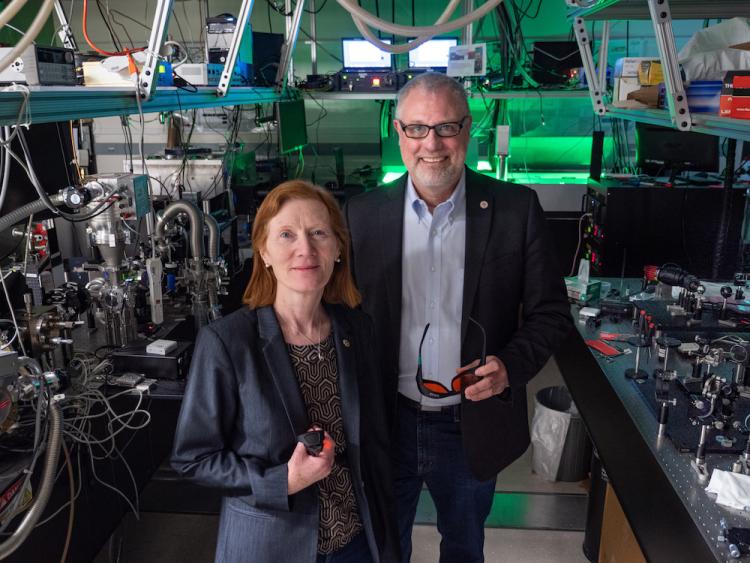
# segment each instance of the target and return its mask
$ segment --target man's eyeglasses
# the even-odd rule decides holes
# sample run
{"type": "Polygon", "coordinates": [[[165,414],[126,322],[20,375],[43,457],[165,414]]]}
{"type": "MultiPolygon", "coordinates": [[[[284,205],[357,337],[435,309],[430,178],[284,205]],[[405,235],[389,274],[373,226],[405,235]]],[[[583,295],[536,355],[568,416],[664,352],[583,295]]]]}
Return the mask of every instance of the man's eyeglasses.
{"type": "Polygon", "coordinates": [[[434,130],[439,137],[453,137],[458,135],[462,129],[468,116],[464,116],[459,122],[447,122],[434,125],[414,124],[406,124],[399,120],[400,126],[406,137],[416,139],[426,138],[429,134],[430,130],[434,130]]]}
{"type": "MultiPolygon", "coordinates": [[[[461,393],[463,389],[477,382],[480,376],[474,374],[476,368],[470,369],[460,373],[451,379],[450,390],[443,384],[433,380],[427,380],[423,378],[422,369],[422,347],[430,325],[428,323],[425,327],[420,342],[418,352],[418,365],[416,375],[416,380],[419,391],[423,395],[435,399],[439,399],[457,395],[461,393]]],[[[486,361],[486,335],[482,325],[469,316],[469,321],[475,324],[480,329],[482,336],[482,345],[480,362],[480,366],[485,365],[486,361]]]]}

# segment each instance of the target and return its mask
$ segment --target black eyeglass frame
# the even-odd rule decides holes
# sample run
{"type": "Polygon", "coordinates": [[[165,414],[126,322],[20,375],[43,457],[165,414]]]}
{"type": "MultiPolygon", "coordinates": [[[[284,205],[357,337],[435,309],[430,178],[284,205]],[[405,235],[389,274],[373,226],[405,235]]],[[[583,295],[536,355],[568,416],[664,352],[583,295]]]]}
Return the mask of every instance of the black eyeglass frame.
{"type": "MultiPolygon", "coordinates": [[[[458,374],[461,378],[461,390],[457,391],[452,390],[446,393],[437,393],[429,389],[424,382],[422,371],[422,347],[430,325],[428,322],[423,332],[418,349],[418,365],[416,375],[416,380],[418,389],[422,395],[435,399],[441,399],[461,394],[466,387],[477,382],[480,377],[475,375],[476,367],[464,371],[458,374]]],[[[476,325],[482,333],[482,344],[480,362],[478,368],[486,364],[486,334],[483,326],[469,315],[468,320],[476,325]]]]}
{"type": "Polygon", "coordinates": [[[437,136],[443,138],[451,138],[459,135],[463,128],[465,123],[469,116],[467,115],[457,122],[444,122],[433,125],[419,124],[406,124],[402,121],[398,120],[401,129],[406,137],[412,139],[423,139],[428,137],[430,133],[430,130],[434,130],[437,136]],[[458,125],[458,130],[455,134],[449,135],[442,135],[439,133],[437,128],[446,125],[458,125]],[[413,136],[408,134],[407,128],[416,126],[419,127],[425,127],[427,130],[426,134],[422,136],[413,136]]]}

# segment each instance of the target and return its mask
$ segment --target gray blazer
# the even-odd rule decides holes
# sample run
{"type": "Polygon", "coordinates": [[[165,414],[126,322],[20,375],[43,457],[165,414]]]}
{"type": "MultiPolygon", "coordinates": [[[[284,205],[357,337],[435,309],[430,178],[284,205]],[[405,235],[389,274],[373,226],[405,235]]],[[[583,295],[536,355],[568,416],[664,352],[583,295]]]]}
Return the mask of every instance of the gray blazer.
{"type": "MultiPolygon", "coordinates": [[[[296,444],[296,435],[308,430],[310,423],[279,325],[271,307],[252,309],[246,307],[202,329],[198,339],[176,433],[172,464],[183,476],[203,485],[222,488],[225,494],[221,514],[216,561],[258,563],[287,561],[314,562],[317,554],[318,516],[318,488],[315,484],[290,497],[287,493],[287,462],[296,444]]],[[[399,560],[383,394],[374,356],[372,323],[365,314],[347,307],[326,305],[332,324],[337,356],[343,423],[347,441],[347,456],[363,526],[375,562],[399,560]]]]}

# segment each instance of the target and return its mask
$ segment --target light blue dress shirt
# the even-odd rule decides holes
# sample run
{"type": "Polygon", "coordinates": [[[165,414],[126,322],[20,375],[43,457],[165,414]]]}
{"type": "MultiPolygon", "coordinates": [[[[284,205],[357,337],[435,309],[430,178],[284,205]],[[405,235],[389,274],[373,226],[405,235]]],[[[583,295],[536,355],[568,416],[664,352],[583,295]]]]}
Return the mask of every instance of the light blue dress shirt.
{"type": "Polygon", "coordinates": [[[402,257],[402,295],[401,332],[398,391],[406,397],[426,405],[441,406],[460,403],[460,396],[432,399],[421,394],[416,383],[416,376],[419,343],[426,324],[430,324],[422,349],[422,362],[423,378],[439,382],[449,389],[460,364],[462,304],[463,295],[466,228],[465,172],[450,198],[437,206],[430,215],[426,202],[419,197],[409,176],[406,189],[402,257]]]}

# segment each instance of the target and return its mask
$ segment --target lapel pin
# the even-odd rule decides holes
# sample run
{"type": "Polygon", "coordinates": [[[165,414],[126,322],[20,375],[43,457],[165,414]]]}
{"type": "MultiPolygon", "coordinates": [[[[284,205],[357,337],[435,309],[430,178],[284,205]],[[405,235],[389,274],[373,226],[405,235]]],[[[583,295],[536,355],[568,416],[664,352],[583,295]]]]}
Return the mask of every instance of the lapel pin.
{"type": "Polygon", "coordinates": [[[480,208],[485,209],[487,209],[489,206],[488,202],[486,200],[482,200],[480,203],[480,208]]]}
{"type": "Polygon", "coordinates": [[[345,347],[349,348],[350,346],[351,345],[349,340],[344,338],[342,342],[345,347]]]}

